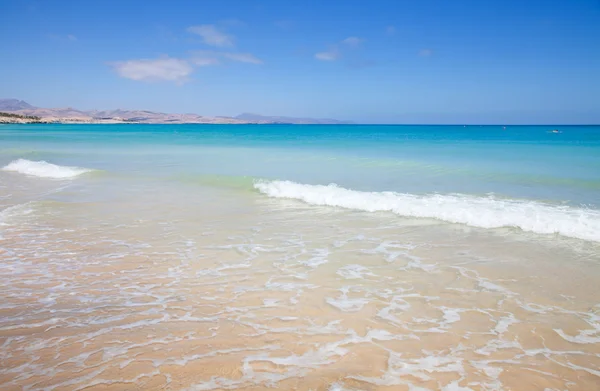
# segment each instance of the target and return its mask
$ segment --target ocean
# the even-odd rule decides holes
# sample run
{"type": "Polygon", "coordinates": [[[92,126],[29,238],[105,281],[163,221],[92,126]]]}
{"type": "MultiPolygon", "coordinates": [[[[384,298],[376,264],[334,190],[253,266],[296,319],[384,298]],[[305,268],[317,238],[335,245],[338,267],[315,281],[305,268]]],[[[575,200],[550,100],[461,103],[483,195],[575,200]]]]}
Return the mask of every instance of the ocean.
{"type": "Polygon", "coordinates": [[[182,125],[0,125],[0,389],[53,390],[167,389],[172,390],[256,390],[268,388],[307,390],[591,390],[600,388],[600,126],[182,125]]]}

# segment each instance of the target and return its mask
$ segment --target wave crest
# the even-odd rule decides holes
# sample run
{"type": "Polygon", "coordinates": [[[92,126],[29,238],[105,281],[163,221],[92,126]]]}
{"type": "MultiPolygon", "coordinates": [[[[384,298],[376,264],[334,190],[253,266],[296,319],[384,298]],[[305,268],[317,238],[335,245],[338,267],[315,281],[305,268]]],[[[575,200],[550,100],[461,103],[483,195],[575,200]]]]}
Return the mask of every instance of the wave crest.
{"type": "Polygon", "coordinates": [[[17,159],[2,168],[3,171],[9,171],[42,178],[65,179],[73,178],[85,173],[91,172],[91,169],[56,165],[45,161],[32,161],[25,159],[17,159]]]}
{"type": "Polygon", "coordinates": [[[557,234],[580,239],[600,242],[600,210],[550,205],[532,201],[498,199],[491,196],[481,197],[457,194],[449,195],[435,194],[419,195],[391,192],[368,192],[346,189],[333,184],[325,186],[301,184],[289,181],[257,181],[253,186],[260,192],[270,197],[300,200],[312,205],[332,206],[371,212],[386,211],[408,217],[431,218],[483,228],[515,227],[525,231],[541,234],[557,234]]]}

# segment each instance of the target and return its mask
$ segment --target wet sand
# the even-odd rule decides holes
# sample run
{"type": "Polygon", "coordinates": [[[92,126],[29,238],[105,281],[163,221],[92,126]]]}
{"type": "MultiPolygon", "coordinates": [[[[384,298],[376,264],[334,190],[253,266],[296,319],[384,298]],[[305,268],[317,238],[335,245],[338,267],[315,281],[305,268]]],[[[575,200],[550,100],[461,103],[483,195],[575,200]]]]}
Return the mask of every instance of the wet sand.
{"type": "Polygon", "coordinates": [[[120,200],[111,204],[49,202],[28,204],[31,213],[16,213],[4,221],[0,246],[0,282],[3,288],[0,309],[0,388],[8,390],[215,390],[219,389],[260,390],[269,388],[305,390],[591,390],[600,388],[600,261],[597,244],[555,237],[543,237],[504,230],[487,231],[427,220],[400,219],[395,216],[310,207],[297,202],[265,199],[256,195],[240,197],[217,194],[192,202],[183,210],[169,200],[170,194],[148,195],[134,202],[120,200]]]}

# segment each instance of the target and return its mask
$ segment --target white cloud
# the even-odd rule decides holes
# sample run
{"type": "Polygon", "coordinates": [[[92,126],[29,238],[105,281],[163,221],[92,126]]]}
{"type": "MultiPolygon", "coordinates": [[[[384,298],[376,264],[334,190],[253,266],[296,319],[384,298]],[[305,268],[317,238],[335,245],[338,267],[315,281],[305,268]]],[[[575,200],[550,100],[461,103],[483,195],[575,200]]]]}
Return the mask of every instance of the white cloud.
{"type": "Polygon", "coordinates": [[[218,65],[220,62],[218,58],[220,52],[210,51],[192,51],[192,57],[190,61],[197,66],[205,66],[218,65]]]}
{"type": "Polygon", "coordinates": [[[211,46],[220,47],[232,47],[234,44],[234,37],[225,33],[221,31],[214,25],[198,25],[196,26],[192,26],[187,29],[188,32],[199,35],[202,37],[204,43],[211,46]]]}
{"type": "Polygon", "coordinates": [[[201,51],[192,51],[192,63],[193,63],[199,66],[215,65],[221,63],[221,60],[227,60],[246,63],[257,64],[262,64],[263,61],[250,53],[246,53],[203,50],[201,51]]]}
{"type": "Polygon", "coordinates": [[[386,29],[386,34],[390,35],[394,35],[396,31],[396,28],[393,26],[387,26],[386,29]]]}
{"type": "Polygon", "coordinates": [[[217,65],[221,62],[216,58],[204,57],[196,57],[191,60],[191,61],[194,65],[199,66],[206,66],[217,65]]]}
{"type": "Polygon", "coordinates": [[[248,53],[222,53],[222,56],[233,61],[235,61],[254,64],[261,64],[264,62],[253,55],[254,54],[248,53]]]}
{"type": "Polygon", "coordinates": [[[354,46],[354,47],[359,45],[366,40],[353,36],[352,36],[343,40],[342,43],[347,45],[350,46],[354,46]]]}
{"type": "Polygon", "coordinates": [[[77,41],[77,37],[73,35],[69,34],[68,36],[67,34],[67,39],[70,41],[77,41]]]}
{"type": "Polygon", "coordinates": [[[418,55],[424,57],[428,57],[432,55],[433,53],[434,52],[430,49],[421,49],[418,53],[418,55]]]}
{"type": "MultiPolygon", "coordinates": [[[[196,68],[216,65],[227,62],[237,62],[253,64],[263,64],[262,60],[250,53],[218,50],[200,50],[190,52],[188,58],[177,58],[163,57],[156,59],[136,59],[111,63],[109,64],[120,77],[138,81],[168,81],[182,84],[188,81],[190,76],[196,68]]],[[[200,35],[206,44],[219,47],[233,46],[234,37],[221,32],[213,25],[198,25],[187,28],[189,32],[200,35]]],[[[231,25],[238,25],[242,22],[231,20],[226,22],[231,25]]]]}
{"type": "Polygon", "coordinates": [[[340,56],[339,50],[335,49],[331,49],[333,50],[322,52],[316,53],[315,56],[316,59],[324,61],[333,61],[337,60],[340,56]]]}
{"type": "Polygon", "coordinates": [[[182,84],[188,80],[188,76],[193,72],[193,67],[187,60],[166,57],[157,59],[148,59],[130,60],[111,64],[119,76],[138,81],[167,81],[174,82],[178,84],[182,84]]]}

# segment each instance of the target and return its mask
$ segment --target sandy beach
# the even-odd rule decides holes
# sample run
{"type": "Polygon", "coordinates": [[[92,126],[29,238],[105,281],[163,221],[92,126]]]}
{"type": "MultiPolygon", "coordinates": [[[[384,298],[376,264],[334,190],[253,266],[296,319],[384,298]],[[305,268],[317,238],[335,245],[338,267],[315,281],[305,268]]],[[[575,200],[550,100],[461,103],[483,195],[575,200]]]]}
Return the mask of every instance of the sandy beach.
{"type": "MultiPolygon", "coordinates": [[[[257,139],[248,140],[248,127],[235,128],[252,147],[231,146],[231,139],[220,132],[216,140],[197,130],[149,133],[146,126],[97,125],[77,131],[70,126],[46,124],[23,139],[11,139],[0,174],[0,280],[3,300],[0,304],[0,383],[5,390],[263,390],[272,388],[302,390],[590,390],[596,387],[600,373],[599,255],[594,211],[528,201],[440,196],[360,192],[336,187],[201,174],[202,166],[275,176],[276,170],[299,171],[330,162],[323,174],[343,178],[347,171],[334,172],[335,160],[378,175],[362,176],[389,185],[384,173],[402,173],[386,159],[354,159],[333,149],[318,150],[292,149],[278,141],[265,149],[256,147],[265,130],[253,127],[257,139]],[[481,228],[500,218],[511,218],[522,227],[481,228]],[[438,219],[398,215],[416,212],[441,214],[438,219]],[[563,229],[563,234],[546,234],[548,229],[563,229]],[[466,225],[443,220],[462,218],[466,225]],[[411,209],[397,209],[408,202],[411,209]]],[[[444,176],[457,187],[462,173],[444,176]]],[[[416,165],[401,166],[412,175],[416,165]]],[[[356,154],[372,150],[361,144],[356,154]]]]}

